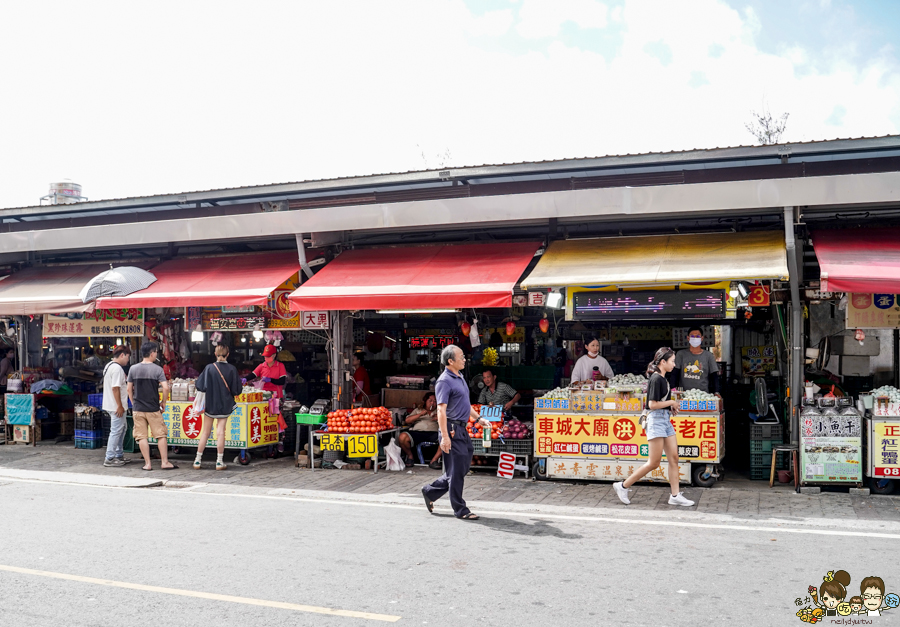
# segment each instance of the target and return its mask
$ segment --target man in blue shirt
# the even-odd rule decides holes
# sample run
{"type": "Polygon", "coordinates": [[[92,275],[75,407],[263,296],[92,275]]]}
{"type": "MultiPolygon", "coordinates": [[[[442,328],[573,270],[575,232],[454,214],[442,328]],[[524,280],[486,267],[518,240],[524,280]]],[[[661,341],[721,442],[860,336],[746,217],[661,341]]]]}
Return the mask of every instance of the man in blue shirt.
{"type": "Polygon", "coordinates": [[[460,372],[465,366],[465,357],[461,349],[453,344],[445,348],[441,354],[441,362],[445,369],[438,379],[435,388],[439,429],[441,438],[440,447],[444,454],[445,470],[444,474],[432,483],[423,487],[422,492],[429,512],[433,511],[434,502],[449,492],[451,505],[457,518],[468,520],[477,520],[478,516],[470,512],[462,496],[465,477],[469,470],[473,454],[473,447],[467,428],[470,416],[481,421],[485,426],[490,427],[490,422],[485,419],[480,419],[477,412],[472,408],[469,398],[469,388],[460,372]]]}

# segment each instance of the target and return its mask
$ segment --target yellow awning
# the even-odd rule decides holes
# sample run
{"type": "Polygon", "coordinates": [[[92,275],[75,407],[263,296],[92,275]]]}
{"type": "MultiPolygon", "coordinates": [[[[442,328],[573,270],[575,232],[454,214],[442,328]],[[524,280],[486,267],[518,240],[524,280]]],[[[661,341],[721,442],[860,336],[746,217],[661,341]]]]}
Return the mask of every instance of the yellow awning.
{"type": "Polygon", "coordinates": [[[671,285],[686,282],[769,279],[787,280],[788,272],[783,231],[765,231],[742,233],[722,233],[577,239],[552,242],[532,272],[521,284],[523,289],[578,286],[618,285],[671,285]]]}

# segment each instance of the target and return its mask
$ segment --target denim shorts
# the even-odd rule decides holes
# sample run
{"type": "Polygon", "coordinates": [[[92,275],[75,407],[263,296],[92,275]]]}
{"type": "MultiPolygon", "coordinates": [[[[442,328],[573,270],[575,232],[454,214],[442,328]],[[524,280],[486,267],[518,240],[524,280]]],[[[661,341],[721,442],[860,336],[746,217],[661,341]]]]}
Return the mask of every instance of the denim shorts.
{"type": "Polygon", "coordinates": [[[649,440],[656,438],[672,436],[676,434],[670,420],[670,411],[666,409],[664,410],[655,410],[648,413],[646,433],[649,440]]]}

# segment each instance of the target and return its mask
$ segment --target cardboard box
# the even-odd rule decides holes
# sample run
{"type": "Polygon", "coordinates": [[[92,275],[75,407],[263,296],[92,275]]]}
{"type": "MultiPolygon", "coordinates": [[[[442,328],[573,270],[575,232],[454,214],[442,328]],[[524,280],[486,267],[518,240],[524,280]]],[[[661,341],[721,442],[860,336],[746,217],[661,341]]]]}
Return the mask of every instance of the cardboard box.
{"type": "Polygon", "coordinates": [[[23,425],[13,425],[13,441],[17,443],[31,443],[32,439],[32,427],[23,425]]]}
{"type": "MultiPolygon", "coordinates": [[[[300,454],[297,459],[296,465],[301,468],[308,469],[309,467],[309,459],[307,455],[300,454]]],[[[321,468],[322,460],[320,459],[314,459],[314,468],[321,468]]]]}
{"type": "Polygon", "coordinates": [[[868,376],[872,374],[871,369],[871,358],[868,356],[845,356],[840,357],[840,374],[844,376],[868,376]]]}

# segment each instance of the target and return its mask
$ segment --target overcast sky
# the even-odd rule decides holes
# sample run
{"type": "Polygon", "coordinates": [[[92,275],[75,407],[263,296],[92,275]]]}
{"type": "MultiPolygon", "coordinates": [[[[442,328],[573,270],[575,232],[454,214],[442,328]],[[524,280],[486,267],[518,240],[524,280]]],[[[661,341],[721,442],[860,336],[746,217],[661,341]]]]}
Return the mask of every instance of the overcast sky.
{"type": "Polygon", "coordinates": [[[900,80],[896,42],[900,33],[900,1],[848,2],[841,0],[694,0],[636,1],[552,0],[272,1],[38,2],[0,0],[0,207],[35,206],[51,181],[68,178],[80,183],[91,200],[432,168],[750,144],[754,141],[744,127],[754,109],[790,113],[785,140],[794,141],[896,134],[900,125],[900,80]]]}

